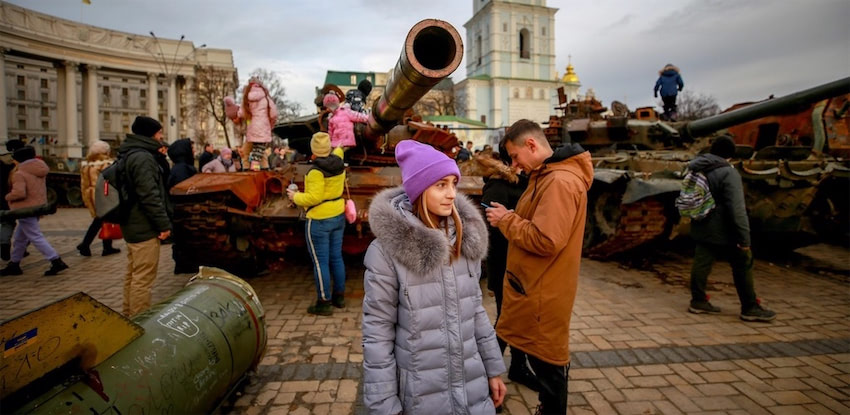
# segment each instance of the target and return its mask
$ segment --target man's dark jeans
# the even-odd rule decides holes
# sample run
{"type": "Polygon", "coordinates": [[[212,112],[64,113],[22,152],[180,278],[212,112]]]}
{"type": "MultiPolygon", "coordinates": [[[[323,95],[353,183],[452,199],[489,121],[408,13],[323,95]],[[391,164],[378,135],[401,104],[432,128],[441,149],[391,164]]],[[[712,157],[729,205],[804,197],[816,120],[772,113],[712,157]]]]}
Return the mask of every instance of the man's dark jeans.
{"type": "Polygon", "coordinates": [[[751,250],[744,251],[733,245],[727,246],[697,242],[691,273],[691,283],[692,301],[699,302],[706,301],[706,288],[708,276],[711,272],[714,261],[718,258],[725,258],[731,265],[734,283],[740,300],[742,312],[746,312],[757,304],[752,272],[753,258],[751,250]]]}
{"type": "Polygon", "coordinates": [[[527,353],[528,361],[540,384],[539,400],[542,405],[542,414],[555,414],[562,415],[567,413],[568,376],[570,365],[562,366],[554,365],[543,361],[527,353]]]}

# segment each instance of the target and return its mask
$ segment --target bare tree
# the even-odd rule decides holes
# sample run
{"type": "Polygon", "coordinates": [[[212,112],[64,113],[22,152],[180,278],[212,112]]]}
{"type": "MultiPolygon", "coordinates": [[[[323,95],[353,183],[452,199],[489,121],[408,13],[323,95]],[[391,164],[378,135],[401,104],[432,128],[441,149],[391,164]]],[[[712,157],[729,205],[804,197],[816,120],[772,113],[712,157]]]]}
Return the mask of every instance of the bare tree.
{"type": "Polygon", "coordinates": [[[678,121],[686,121],[695,120],[718,114],[720,110],[715,98],[712,96],[700,93],[697,93],[687,90],[679,94],[677,99],[678,117],[678,121]]]}
{"type": "MultiPolygon", "coordinates": [[[[262,68],[257,68],[250,73],[250,77],[256,78],[267,88],[279,111],[279,122],[297,117],[302,109],[301,105],[294,101],[288,100],[286,96],[286,91],[281,78],[278,72],[262,68]]],[[[238,96],[241,96],[244,85],[239,87],[238,96]]]]}
{"type": "MultiPolygon", "coordinates": [[[[224,107],[223,97],[234,94],[234,88],[238,81],[237,72],[208,66],[197,65],[195,70],[196,78],[192,91],[196,97],[196,105],[193,111],[200,117],[207,117],[212,116],[224,131],[227,147],[231,147],[230,139],[227,128],[227,118],[224,107]]],[[[198,135],[199,141],[205,143],[212,138],[206,131],[198,135]]]]}

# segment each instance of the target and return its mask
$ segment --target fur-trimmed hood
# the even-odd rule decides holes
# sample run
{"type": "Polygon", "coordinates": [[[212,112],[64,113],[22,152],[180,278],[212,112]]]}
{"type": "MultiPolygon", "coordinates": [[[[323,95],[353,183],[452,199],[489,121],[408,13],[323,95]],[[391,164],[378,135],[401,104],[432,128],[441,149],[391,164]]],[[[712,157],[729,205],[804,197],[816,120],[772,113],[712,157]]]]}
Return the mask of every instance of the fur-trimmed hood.
{"type": "MultiPolygon", "coordinates": [[[[369,210],[369,222],[372,232],[383,247],[385,252],[412,272],[421,275],[429,275],[444,264],[448,263],[450,256],[449,244],[443,231],[426,227],[414,214],[412,205],[402,187],[397,187],[379,192],[371,202],[369,210]]],[[[488,233],[481,213],[465,195],[459,193],[455,200],[459,216],[463,225],[463,239],[461,249],[462,256],[474,261],[482,260],[486,255],[488,248],[488,233]]]]}
{"type": "Polygon", "coordinates": [[[481,176],[490,179],[500,179],[505,180],[511,183],[517,183],[519,179],[518,175],[508,166],[499,160],[494,158],[489,154],[483,157],[481,155],[473,157],[473,161],[477,164],[481,176]]]}
{"type": "Polygon", "coordinates": [[[678,67],[672,64],[667,64],[660,70],[659,71],[659,75],[663,75],[672,76],[679,73],[680,71],[678,67]]]}

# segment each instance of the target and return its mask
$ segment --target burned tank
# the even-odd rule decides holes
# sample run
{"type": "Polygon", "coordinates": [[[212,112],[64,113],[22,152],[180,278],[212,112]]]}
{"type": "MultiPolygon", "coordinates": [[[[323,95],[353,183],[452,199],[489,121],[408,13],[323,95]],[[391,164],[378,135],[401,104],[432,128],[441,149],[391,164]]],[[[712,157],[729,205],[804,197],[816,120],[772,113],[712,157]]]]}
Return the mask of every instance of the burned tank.
{"type": "Polygon", "coordinates": [[[848,104],[850,77],[785,96],[751,104],[737,105],[717,115],[687,123],[669,123],[658,121],[650,108],[639,109],[634,115],[615,102],[613,116],[601,117],[605,109],[597,102],[572,102],[561,107],[564,115],[551,118],[545,131],[549,141],[556,145],[567,140],[579,143],[592,152],[595,169],[594,183],[590,191],[584,245],[586,254],[593,257],[606,257],[635,248],[661,237],[671,237],[687,229],[674,206],[688,162],[707,148],[712,135],[723,133],[731,135],[738,145],[736,158],[731,162],[742,175],[753,237],[759,243],[775,248],[792,249],[813,241],[813,235],[829,231],[833,238],[847,240],[850,194],[850,162],[848,158],[848,104]]]}
{"type": "Polygon", "coordinates": [[[83,202],[81,189],[80,166],[80,160],[76,159],[66,159],[49,156],[45,156],[43,159],[50,169],[46,181],[48,202],[63,207],[79,207],[83,206],[83,202]]]}
{"type": "MultiPolygon", "coordinates": [[[[187,262],[194,265],[214,265],[243,275],[256,273],[265,265],[274,263],[288,249],[305,247],[304,222],[299,219],[304,213],[289,203],[284,190],[293,181],[302,189],[304,178],[311,166],[308,161],[288,163],[281,171],[266,171],[195,175],[170,190],[174,201],[174,237],[187,262]]],[[[457,30],[445,21],[427,19],[414,25],[406,37],[399,60],[391,72],[382,95],[372,106],[368,122],[364,127],[355,130],[357,146],[347,151],[349,189],[358,209],[358,220],[346,228],[343,250],[348,254],[364,252],[372,238],[368,230],[368,207],[372,197],[380,190],[401,185],[401,176],[394,157],[394,145],[405,138],[430,144],[453,158],[458,149],[458,138],[448,131],[420,121],[410,110],[421,97],[458,67],[463,55],[463,45],[457,30]]],[[[304,156],[309,156],[309,138],[315,133],[324,129],[322,121],[324,114],[320,113],[277,124],[273,130],[277,136],[285,139],[304,156]]],[[[483,183],[479,177],[462,179],[459,188],[468,193],[479,194],[483,183]]]]}

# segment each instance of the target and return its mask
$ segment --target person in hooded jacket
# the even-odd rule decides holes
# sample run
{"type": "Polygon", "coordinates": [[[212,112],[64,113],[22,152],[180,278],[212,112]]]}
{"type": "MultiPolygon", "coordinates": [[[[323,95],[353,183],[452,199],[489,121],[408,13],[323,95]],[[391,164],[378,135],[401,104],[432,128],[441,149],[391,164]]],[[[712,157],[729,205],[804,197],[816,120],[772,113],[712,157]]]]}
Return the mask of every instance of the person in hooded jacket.
{"type": "Polygon", "coordinates": [[[231,149],[224,147],[220,150],[220,154],[215,158],[204,166],[202,170],[203,173],[216,173],[237,172],[237,167],[232,158],[233,154],[231,149]]]}
{"type": "MultiPolygon", "coordinates": [[[[5,198],[6,194],[11,190],[11,174],[15,166],[12,156],[13,152],[26,144],[20,139],[11,139],[5,142],[6,153],[0,156],[0,171],[2,171],[0,182],[0,210],[9,210],[9,205],[5,198]]],[[[6,261],[10,260],[11,254],[11,241],[17,222],[13,219],[5,219],[0,219],[0,259],[6,261]]]]}
{"type": "Polygon", "coordinates": [[[167,180],[166,187],[168,191],[177,184],[195,175],[197,171],[194,165],[193,150],[193,145],[190,138],[184,138],[174,142],[168,147],[167,154],[173,164],[167,180]]]}
{"type": "Polygon", "coordinates": [[[496,328],[498,335],[513,348],[524,351],[540,385],[538,414],[566,414],[568,375],[570,366],[569,343],[569,328],[578,282],[587,206],[587,193],[593,181],[593,168],[590,154],[577,144],[568,144],[553,150],[539,125],[535,122],[523,119],[513,123],[503,139],[503,145],[515,166],[529,173],[529,184],[517,204],[515,212],[507,210],[501,203],[495,202],[486,210],[487,220],[499,229],[509,242],[501,313],[496,328]]]}
{"type": "MultiPolygon", "coordinates": [[[[528,184],[528,176],[521,172],[519,174],[511,167],[512,161],[504,148],[499,148],[498,158],[491,157],[492,152],[487,152],[473,158],[474,162],[478,164],[480,173],[484,180],[482,191],[481,200],[484,205],[489,205],[496,201],[509,209],[514,209],[528,184]]],[[[501,312],[503,296],[503,286],[508,248],[508,242],[499,229],[488,225],[489,243],[489,250],[486,261],[487,286],[494,294],[497,312],[496,317],[497,323],[501,312]]],[[[539,383],[534,374],[528,369],[526,353],[513,347],[511,353],[512,358],[508,374],[508,378],[513,381],[522,384],[535,391],[539,391],[539,383]]],[[[507,345],[503,340],[499,339],[500,348],[503,354],[507,345]]]]}
{"type": "Polygon", "coordinates": [[[481,262],[487,253],[487,230],[478,208],[466,197],[456,192],[460,173],[454,160],[430,146],[411,140],[403,140],[396,145],[395,152],[402,176],[402,186],[377,193],[369,208],[370,227],[376,238],[369,247],[365,256],[363,315],[362,322],[364,403],[370,414],[493,414],[504,398],[506,390],[500,376],[506,370],[493,328],[483,306],[480,285],[481,262]]]}
{"type": "Polygon", "coordinates": [[[678,92],[682,90],[684,85],[682,78],[679,72],[679,68],[672,64],[667,63],[659,72],[659,77],[655,83],[654,92],[655,99],[657,98],[660,90],[663,104],[664,114],[669,120],[676,121],[677,109],[676,101],[678,92]]]}
{"type": "MultiPolygon", "coordinates": [[[[91,256],[90,246],[94,239],[98,235],[103,223],[102,219],[98,218],[95,211],[95,187],[99,174],[115,161],[110,154],[111,150],[109,144],[101,140],[97,140],[90,144],[86,160],[81,163],[81,189],[83,201],[92,218],[92,221],[85,235],[83,240],[76,248],[82,256],[91,256]]],[[[102,244],[103,248],[102,252],[102,256],[106,256],[121,252],[119,249],[113,248],[111,239],[103,239],[102,244]]]]}
{"type": "Polygon", "coordinates": [[[338,147],[331,150],[330,136],[326,133],[320,132],[312,136],[310,144],[312,152],[316,157],[311,168],[305,176],[304,193],[287,188],[287,196],[298,206],[306,209],[306,242],[313,265],[317,296],[316,303],[308,308],[308,313],[325,316],[333,315],[332,307],[345,308],[345,267],[342,256],[342,242],[345,223],[343,195],[346,177],[342,149],[338,147]]]}
{"type": "Polygon", "coordinates": [[[162,148],[162,125],[155,119],[144,116],[137,116],[131,127],[132,133],[127,135],[119,150],[119,159],[125,159],[122,187],[127,195],[126,203],[122,203],[120,226],[128,249],[128,267],[124,282],[124,291],[123,312],[126,316],[131,317],[149,308],[151,301],[151,290],[157,274],[161,241],[165,240],[171,236],[172,207],[166,188],[166,182],[170,169],[162,148]]]}
{"type": "Polygon", "coordinates": [[[776,313],[762,307],[755,293],[752,271],[753,261],[748,218],[746,209],[741,176],[728,160],[735,156],[736,146],[730,136],[720,136],[714,140],[710,148],[710,153],[698,156],[688,164],[691,171],[704,173],[708,181],[710,192],[717,206],[704,219],[691,221],[690,235],[696,243],[691,273],[691,300],[688,311],[697,314],[708,313],[715,314],[721,312],[720,308],[711,304],[705,292],[708,278],[715,260],[719,257],[727,258],[732,268],[733,279],[741,305],[740,318],[745,321],[770,321],[775,319],[776,313]]]}
{"type": "MultiPolygon", "coordinates": [[[[47,204],[47,195],[46,178],[49,168],[45,162],[36,158],[36,153],[34,148],[30,146],[25,146],[13,151],[13,159],[16,165],[11,177],[11,191],[4,196],[11,210],[19,209],[43,205],[47,204]]],[[[0,276],[19,275],[23,274],[20,264],[28,244],[33,244],[51,264],[50,268],[44,272],[44,276],[53,276],[68,268],[54,248],[49,243],[40,230],[37,216],[18,218],[13,238],[13,244],[10,261],[4,269],[0,270],[0,276]]]]}

